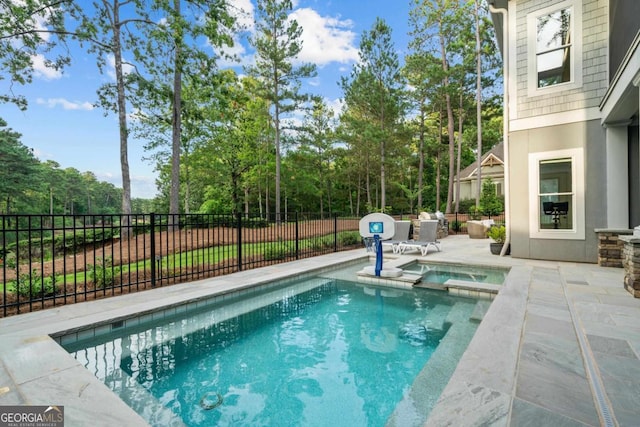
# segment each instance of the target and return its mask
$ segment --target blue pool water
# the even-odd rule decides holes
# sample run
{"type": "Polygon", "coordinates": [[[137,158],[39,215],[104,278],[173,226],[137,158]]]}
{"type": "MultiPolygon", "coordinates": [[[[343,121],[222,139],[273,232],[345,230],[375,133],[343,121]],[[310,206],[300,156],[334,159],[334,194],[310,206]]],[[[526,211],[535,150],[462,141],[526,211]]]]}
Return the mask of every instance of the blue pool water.
{"type": "Polygon", "coordinates": [[[403,271],[418,273],[422,275],[422,282],[426,283],[445,284],[447,280],[451,279],[479,283],[486,283],[499,285],[503,284],[510,269],[497,267],[434,263],[414,263],[407,266],[403,267],[403,271]]]}
{"type": "Polygon", "coordinates": [[[303,280],[246,297],[226,301],[204,311],[173,318],[66,346],[68,351],[152,425],[164,426],[180,421],[190,426],[237,425],[262,425],[383,426],[391,416],[403,420],[402,425],[421,424],[434,404],[477,327],[477,323],[469,320],[477,301],[469,298],[458,298],[439,291],[378,288],[341,280],[317,277],[303,280]],[[412,408],[409,415],[399,413],[396,408],[412,408]],[[419,381],[428,393],[412,388],[419,381]]]}

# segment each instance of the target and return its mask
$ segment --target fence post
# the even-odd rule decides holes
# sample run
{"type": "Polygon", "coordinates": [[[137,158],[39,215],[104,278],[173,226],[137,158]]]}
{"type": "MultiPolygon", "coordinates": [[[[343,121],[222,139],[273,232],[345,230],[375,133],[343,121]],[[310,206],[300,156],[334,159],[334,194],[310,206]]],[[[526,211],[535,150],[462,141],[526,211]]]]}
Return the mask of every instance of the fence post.
{"type": "Polygon", "coordinates": [[[150,248],[151,270],[151,286],[154,287],[156,286],[156,265],[157,259],[156,261],[156,257],[155,226],[155,213],[150,213],[150,248]]]}
{"type": "MultiPolygon", "coordinates": [[[[0,222],[1,226],[0,233],[1,233],[0,244],[3,249],[6,248],[6,231],[5,216],[0,214],[0,222]]],[[[7,254],[3,251],[0,255],[0,268],[2,268],[2,280],[5,285],[7,282],[6,277],[6,261],[5,259],[7,254]]],[[[3,293],[3,316],[6,317],[7,315],[7,288],[6,284],[3,288],[2,295],[3,293]]],[[[53,257],[54,259],[56,255],[52,249],[53,257]]],[[[53,238],[51,242],[54,242],[53,238]]]]}
{"type": "Polygon", "coordinates": [[[237,213],[237,263],[238,271],[242,271],[242,217],[242,213],[237,213]]]}
{"type": "Polygon", "coordinates": [[[298,213],[296,210],[295,215],[295,248],[296,260],[300,259],[299,258],[299,220],[298,213]]]}
{"type": "Polygon", "coordinates": [[[338,217],[337,213],[334,213],[334,252],[337,252],[338,250],[338,229],[337,227],[338,217]]]}

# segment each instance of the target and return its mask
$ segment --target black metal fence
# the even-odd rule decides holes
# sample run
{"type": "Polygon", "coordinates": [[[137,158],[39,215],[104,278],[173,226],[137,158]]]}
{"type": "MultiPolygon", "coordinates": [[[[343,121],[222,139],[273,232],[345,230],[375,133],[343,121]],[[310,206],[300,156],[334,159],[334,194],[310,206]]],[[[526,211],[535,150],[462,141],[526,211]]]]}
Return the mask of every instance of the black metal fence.
{"type": "Polygon", "coordinates": [[[126,215],[0,215],[0,316],[4,316],[183,282],[354,248],[362,246],[358,230],[359,218],[311,214],[293,213],[279,218],[265,217],[195,214],[168,215],[164,214],[126,215]]]}
{"type": "MultiPolygon", "coordinates": [[[[277,217],[269,216],[189,214],[91,215],[0,215],[0,317],[104,297],[204,278],[363,246],[358,230],[359,217],[295,213],[277,217]]],[[[466,221],[473,218],[467,214],[447,214],[449,234],[466,234],[466,221]]],[[[504,216],[481,217],[504,223],[504,216]]],[[[402,215],[396,219],[416,219],[416,215],[402,215]]]]}

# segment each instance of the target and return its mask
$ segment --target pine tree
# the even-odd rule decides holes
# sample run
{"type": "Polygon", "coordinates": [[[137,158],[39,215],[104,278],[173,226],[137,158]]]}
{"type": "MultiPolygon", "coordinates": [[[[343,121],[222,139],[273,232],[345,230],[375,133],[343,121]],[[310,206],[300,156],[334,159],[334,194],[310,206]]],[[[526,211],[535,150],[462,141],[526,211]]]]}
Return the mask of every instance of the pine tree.
{"type": "Polygon", "coordinates": [[[256,35],[251,41],[256,51],[256,64],[248,69],[249,73],[262,82],[261,96],[271,104],[271,116],[275,130],[274,143],[276,159],[275,172],[275,212],[277,222],[281,217],[281,140],[284,127],[281,121],[283,117],[297,109],[303,103],[308,100],[308,96],[301,94],[299,90],[301,79],[316,76],[316,67],[312,64],[305,64],[298,66],[293,66],[293,62],[298,56],[302,48],[301,39],[302,29],[295,19],[289,19],[289,13],[293,8],[291,0],[257,0],[256,35]]]}

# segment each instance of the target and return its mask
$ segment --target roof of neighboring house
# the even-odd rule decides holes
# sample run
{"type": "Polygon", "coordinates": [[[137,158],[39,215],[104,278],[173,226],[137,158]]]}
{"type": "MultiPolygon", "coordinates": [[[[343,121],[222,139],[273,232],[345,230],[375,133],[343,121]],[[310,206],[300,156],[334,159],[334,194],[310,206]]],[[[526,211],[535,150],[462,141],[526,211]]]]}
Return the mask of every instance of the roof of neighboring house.
{"type": "MultiPolygon", "coordinates": [[[[504,165],[504,146],[502,142],[499,143],[493,147],[493,148],[483,155],[481,162],[483,166],[498,164],[504,165]]],[[[463,180],[468,179],[476,175],[477,167],[477,160],[461,171],[460,174],[463,180]]],[[[454,180],[458,180],[458,176],[454,176],[454,180]]]]}

